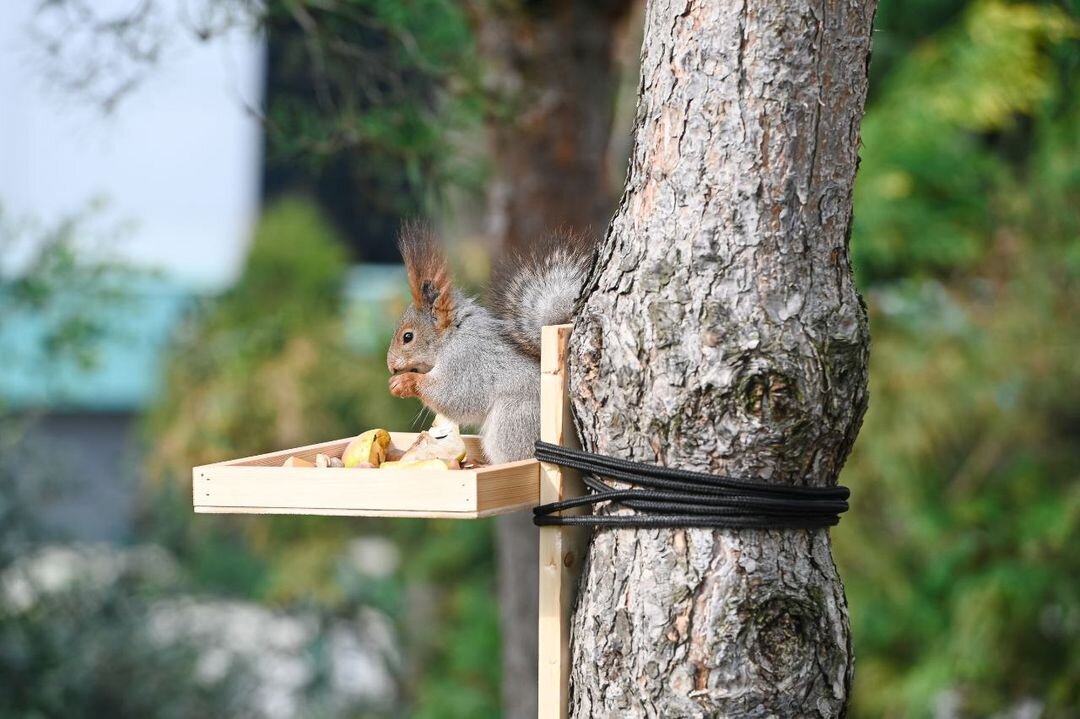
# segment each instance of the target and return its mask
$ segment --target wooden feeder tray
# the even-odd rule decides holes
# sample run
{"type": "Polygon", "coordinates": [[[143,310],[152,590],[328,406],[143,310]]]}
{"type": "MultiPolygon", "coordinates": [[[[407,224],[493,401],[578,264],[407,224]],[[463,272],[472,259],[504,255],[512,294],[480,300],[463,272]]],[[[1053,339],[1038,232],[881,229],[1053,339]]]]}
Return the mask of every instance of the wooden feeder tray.
{"type": "MultiPolygon", "coordinates": [[[[470,519],[517,511],[583,494],[586,490],[577,471],[531,460],[484,466],[469,470],[439,471],[281,467],[287,457],[296,456],[312,462],[318,453],[339,457],[352,438],[344,439],[193,468],[194,511],[203,513],[268,514],[451,518],[470,519]]],[[[587,536],[583,528],[571,526],[546,526],[539,529],[538,712],[539,719],[566,719],[568,707],[570,614],[574,601],[587,536]]],[[[543,327],[540,369],[540,436],[545,442],[578,447],[570,413],[566,353],[571,325],[543,327]]],[[[402,450],[413,444],[418,434],[391,432],[391,445],[402,450]]],[[[478,436],[464,436],[469,460],[483,460],[478,436]]],[[[586,510],[577,508],[566,513],[579,514],[586,510]]]]}
{"type": "MultiPolygon", "coordinates": [[[[449,471],[284,467],[280,465],[291,455],[312,461],[318,453],[339,458],[352,438],[338,440],[196,467],[193,471],[193,510],[203,513],[295,514],[314,515],[459,518],[480,518],[534,507],[539,501],[539,465],[535,459],[449,471]]],[[[412,433],[391,432],[391,446],[400,449],[407,449],[419,435],[412,433]]],[[[483,460],[478,436],[464,435],[469,460],[483,460]]]]}

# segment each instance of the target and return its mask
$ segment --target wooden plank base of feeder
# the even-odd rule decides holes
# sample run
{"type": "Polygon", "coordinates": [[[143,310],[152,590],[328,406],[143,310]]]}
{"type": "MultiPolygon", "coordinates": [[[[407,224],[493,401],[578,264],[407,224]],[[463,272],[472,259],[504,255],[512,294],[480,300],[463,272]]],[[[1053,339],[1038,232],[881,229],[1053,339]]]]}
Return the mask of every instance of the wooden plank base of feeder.
{"type": "MultiPolygon", "coordinates": [[[[213,513],[452,518],[479,518],[531,508],[538,503],[539,463],[530,460],[458,470],[436,471],[294,467],[280,466],[288,457],[295,456],[311,461],[320,453],[339,458],[352,438],[338,440],[197,467],[193,471],[193,502],[195,512],[213,513]]],[[[391,446],[404,450],[414,442],[418,434],[391,432],[391,446]]],[[[469,459],[483,460],[478,436],[464,435],[469,459]]]]}

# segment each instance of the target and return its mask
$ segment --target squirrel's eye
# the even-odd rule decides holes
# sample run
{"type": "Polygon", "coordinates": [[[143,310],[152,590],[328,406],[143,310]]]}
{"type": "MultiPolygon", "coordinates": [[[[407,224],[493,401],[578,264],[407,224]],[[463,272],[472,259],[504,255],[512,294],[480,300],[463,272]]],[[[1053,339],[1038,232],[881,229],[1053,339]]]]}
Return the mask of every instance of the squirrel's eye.
{"type": "Polygon", "coordinates": [[[405,332],[402,337],[403,343],[410,343],[413,339],[413,332],[405,332]]]}

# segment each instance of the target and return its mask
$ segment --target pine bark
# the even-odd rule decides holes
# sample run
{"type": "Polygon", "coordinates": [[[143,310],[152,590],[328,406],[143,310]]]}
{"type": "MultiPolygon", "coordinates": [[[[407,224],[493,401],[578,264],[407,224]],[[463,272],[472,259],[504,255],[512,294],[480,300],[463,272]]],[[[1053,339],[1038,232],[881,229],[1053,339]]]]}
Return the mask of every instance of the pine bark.
{"type": "MultiPolygon", "coordinates": [[[[782,483],[822,486],[834,484],[856,436],[867,404],[868,329],[864,306],[853,285],[848,248],[861,116],[865,100],[874,0],[651,0],[647,10],[635,144],[625,193],[601,250],[571,342],[571,387],[582,444],[591,451],[652,463],[782,483]]],[[[853,669],[846,602],[825,530],[743,531],[692,530],[599,530],[593,535],[573,624],[572,715],[576,717],[836,717],[844,714],[853,669]]]]}

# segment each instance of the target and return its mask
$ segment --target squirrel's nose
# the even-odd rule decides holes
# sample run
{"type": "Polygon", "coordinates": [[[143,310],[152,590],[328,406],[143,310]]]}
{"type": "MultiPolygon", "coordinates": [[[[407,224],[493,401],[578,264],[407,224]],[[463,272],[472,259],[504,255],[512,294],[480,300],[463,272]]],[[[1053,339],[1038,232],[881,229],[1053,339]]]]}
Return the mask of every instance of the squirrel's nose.
{"type": "Polygon", "coordinates": [[[388,355],[387,360],[387,365],[391,374],[396,374],[406,369],[405,363],[399,358],[388,355]]]}

